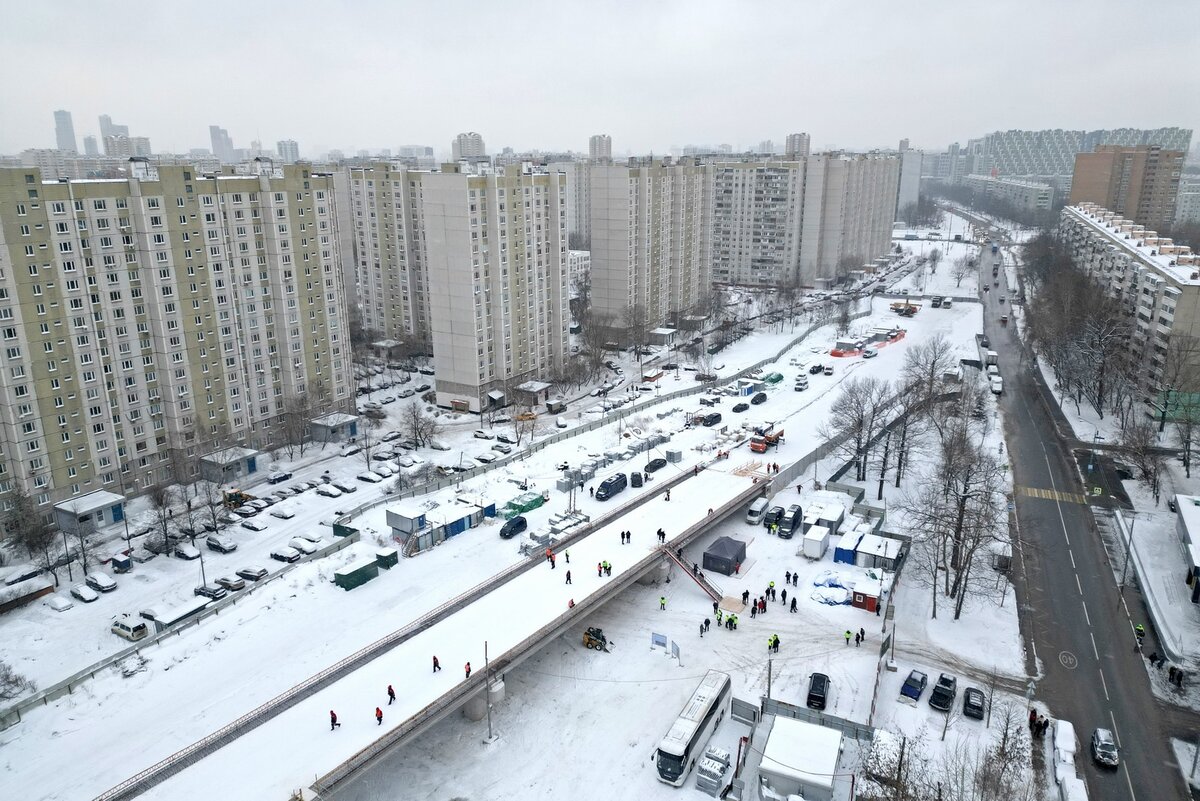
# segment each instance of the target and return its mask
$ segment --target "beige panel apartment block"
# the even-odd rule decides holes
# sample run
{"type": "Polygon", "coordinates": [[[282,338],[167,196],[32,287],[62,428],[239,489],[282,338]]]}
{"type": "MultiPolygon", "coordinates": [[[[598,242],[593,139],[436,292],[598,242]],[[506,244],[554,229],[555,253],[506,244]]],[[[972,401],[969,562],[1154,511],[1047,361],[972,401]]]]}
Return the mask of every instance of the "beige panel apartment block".
{"type": "Polygon", "coordinates": [[[1077,154],[1070,195],[1070,205],[1091,202],[1144,226],[1161,230],[1171,226],[1176,203],[1185,152],[1165,149],[1155,145],[1130,147],[1103,145],[1096,148],[1095,152],[1077,154]]]}
{"type": "Polygon", "coordinates": [[[436,372],[437,405],[477,412],[513,402],[515,387],[528,380],[546,380],[561,371],[567,350],[569,312],[566,205],[566,177],[560,173],[538,173],[510,165],[502,171],[475,175],[460,172],[455,165],[445,165],[442,172],[427,174],[423,180],[423,208],[432,338],[436,372]]]}
{"type": "Polygon", "coordinates": [[[901,159],[897,155],[869,154],[852,155],[832,153],[808,157],[804,195],[800,267],[801,279],[805,284],[832,279],[888,252],[897,205],[901,159]]]}
{"type": "Polygon", "coordinates": [[[712,280],[719,283],[759,286],[786,286],[798,283],[805,166],[805,161],[718,163],[713,165],[712,216],[712,280]]]}
{"type": "Polygon", "coordinates": [[[160,482],[186,479],[197,456],[217,445],[241,445],[263,451],[282,443],[284,406],[302,401],[313,411],[352,408],[349,347],[332,180],[303,166],[275,169],[257,162],[246,175],[204,176],[185,166],[154,167],[137,158],[129,163],[130,179],[45,182],[36,168],[0,169],[0,331],[4,361],[0,368],[0,445],[3,449],[1,487],[20,480],[42,506],[101,488],[132,495],[160,482]]]}

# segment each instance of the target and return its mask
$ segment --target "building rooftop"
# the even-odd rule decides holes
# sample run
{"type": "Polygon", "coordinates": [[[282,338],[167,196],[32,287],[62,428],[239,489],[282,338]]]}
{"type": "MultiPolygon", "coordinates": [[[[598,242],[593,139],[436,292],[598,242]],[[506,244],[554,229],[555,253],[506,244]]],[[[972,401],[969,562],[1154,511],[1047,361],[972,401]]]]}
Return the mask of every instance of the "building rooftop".
{"type": "Polygon", "coordinates": [[[764,748],[760,771],[764,770],[800,781],[812,786],[832,788],[842,745],[842,734],[833,729],[777,715],[764,748]]]}
{"type": "Polygon", "coordinates": [[[125,502],[125,496],[103,490],[99,490],[56,504],[55,508],[77,515],[89,514],[102,509],[125,502]]]}
{"type": "Polygon", "coordinates": [[[357,415],[338,412],[334,412],[314,419],[310,422],[320,425],[324,425],[330,427],[334,427],[353,422],[358,419],[357,415]]]}
{"type": "Polygon", "coordinates": [[[1170,238],[1159,236],[1156,232],[1122,217],[1094,203],[1087,202],[1064,208],[1063,213],[1087,224],[1109,241],[1111,246],[1146,265],[1152,267],[1171,280],[1180,285],[1200,286],[1200,255],[1194,254],[1188,246],[1175,244],[1170,238]]]}

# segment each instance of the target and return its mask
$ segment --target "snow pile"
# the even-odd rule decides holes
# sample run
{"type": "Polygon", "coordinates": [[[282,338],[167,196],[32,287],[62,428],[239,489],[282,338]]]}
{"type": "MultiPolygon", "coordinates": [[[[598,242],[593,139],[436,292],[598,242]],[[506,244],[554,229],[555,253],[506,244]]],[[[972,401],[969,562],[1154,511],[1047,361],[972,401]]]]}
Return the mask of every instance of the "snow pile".
{"type": "Polygon", "coordinates": [[[842,575],[836,572],[827,570],[820,573],[813,581],[813,585],[817,587],[822,587],[852,589],[854,588],[854,582],[845,580],[842,575]]]}
{"type": "Polygon", "coordinates": [[[811,593],[810,598],[816,602],[832,606],[841,605],[849,605],[851,602],[851,594],[848,590],[838,587],[819,587],[811,593]]]}

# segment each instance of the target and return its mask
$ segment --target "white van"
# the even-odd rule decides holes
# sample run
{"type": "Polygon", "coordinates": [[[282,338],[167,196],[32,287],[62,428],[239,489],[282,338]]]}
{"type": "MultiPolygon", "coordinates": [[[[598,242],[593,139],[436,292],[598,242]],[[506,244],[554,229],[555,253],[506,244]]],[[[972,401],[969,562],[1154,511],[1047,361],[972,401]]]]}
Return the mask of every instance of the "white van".
{"type": "Polygon", "coordinates": [[[986,372],[990,379],[992,377],[998,377],[1000,374],[997,365],[993,364],[989,364],[987,367],[986,372]]]}
{"type": "Polygon", "coordinates": [[[122,615],[112,622],[110,629],[113,633],[130,641],[137,641],[148,636],[149,632],[148,627],[144,620],[127,615],[122,615]]]}
{"type": "Polygon", "coordinates": [[[1002,394],[1003,388],[1003,379],[999,376],[993,376],[990,380],[990,388],[992,393],[996,395],[1002,394]]]}
{"type": "Polygon", "coordinates": [[[761,497],[754,500],[749,507],[746,514],[746,522],[753,525],[760,525],[764,516],[769,508],[769,502],[767,498],[761,497]]]}

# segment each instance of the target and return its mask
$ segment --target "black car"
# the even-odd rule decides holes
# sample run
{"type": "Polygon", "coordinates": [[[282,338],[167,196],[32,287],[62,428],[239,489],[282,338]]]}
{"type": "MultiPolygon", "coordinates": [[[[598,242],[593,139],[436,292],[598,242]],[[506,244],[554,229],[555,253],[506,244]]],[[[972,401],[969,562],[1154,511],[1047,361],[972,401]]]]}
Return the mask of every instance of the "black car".
{"type": "Polygon", "coordinates": [[[806,701],[806,705],[810,708],[821,710],[825,709],[827,703],[830,684],[830,679],[826,674],[820,673],[813,673],[810,678],[810,685],[806,701]]]}
{"type": "Polygon", "coordinates": [[[772,506],[764,516],[762,522],[765,527],[769,527],[774,524],[777,524],[785,513],[784,507],[780,506],[772,506]]]}
{"type": "Polygon", "coordinates": [[[707,427],[713,427],[722,421],[722,414],[713,412],[707,415],[704,419],[703,425],[707,427]]]}
{"type": "Polygon", "coordinates": [[[765,403],[767,400],[767,394],[764,392],[757,392],[751,399],[751,404],[758,405],[765,403]]]}
{"type": "Polygon", "coordinates": [[[957,682],[956,678],[943,673],[939,678],[931,693],[929,700],[929,705],[936,710],[948,712],[952,706],[957,693],[957,682]]]}
{"type": "Polygon", "coordinates": [[[818,363],[813,365],[809,369],[809,374],[820,374],[824,369],[822,364],[818,363]]]}
{"type": "Polygon", "coordinates": [[[517,516],[510,519],[504,523],[500,531],[500,538],[507,539],[513,537],[527,529],[527,520],[522,516],[517,516]]]}
{"type": "Polygon", "coordinates": [[[731,410],[735,413],[741,413],[747,411],[749,408],[749,404],[744,402],[735,405],[731,410]]]}
{"type": "Polygon", "coordinates": [[[606,500],[614,496],[622,491],[627,487],[628,481],[627,476],[621,472],[604,480],[597,489],[594,497],[598,500],[606,500]]]}
{"type": "Polygon", "coordinates": [[[980,720],[984,719],[985,709],[985,697],[982,691],[977,688],[969,687],[964,691],[963,708],[963,712],[964,716],[980,720]]]}
{"type": "Polygon", "coordinates": [[[644,472],[649,473],[655,472],[665,467],[667,463],[665,459],[660,457],[661,458],[656,458],[647,463],[644,472]]]}

